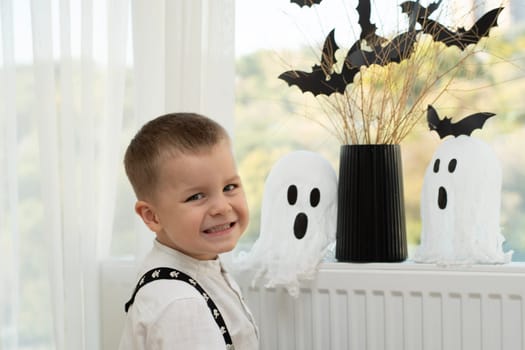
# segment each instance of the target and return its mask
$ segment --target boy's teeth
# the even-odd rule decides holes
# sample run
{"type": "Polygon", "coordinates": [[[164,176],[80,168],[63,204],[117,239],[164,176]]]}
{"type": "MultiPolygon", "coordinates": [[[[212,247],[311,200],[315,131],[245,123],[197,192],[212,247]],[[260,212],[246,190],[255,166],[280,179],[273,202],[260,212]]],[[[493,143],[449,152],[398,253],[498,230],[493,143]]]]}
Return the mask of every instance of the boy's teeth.
{"type": "Polygon", "coordinates": [[[222,231],[230,228],[231,226],[231,224],[226,224],[222,225],[216,226],[206,230],[205,232],[210,233],[212,233],[222,231]]]}

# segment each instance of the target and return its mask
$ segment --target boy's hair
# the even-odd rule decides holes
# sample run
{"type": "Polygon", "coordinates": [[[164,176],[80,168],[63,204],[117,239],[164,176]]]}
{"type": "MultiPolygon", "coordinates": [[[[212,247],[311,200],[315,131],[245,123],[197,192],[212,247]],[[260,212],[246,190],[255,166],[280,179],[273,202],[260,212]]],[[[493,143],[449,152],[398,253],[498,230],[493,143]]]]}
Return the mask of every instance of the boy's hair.
{"type": "Polygon", "coordinates": [[[218,123],[204,116],[194,113],[173,113],[160,116],[146,123],[137,133],[130,143],[125,153],[124,162],[126,173],[136,195],[138,199],[145,199],[154,193],[158,180],[158,165],[165,159],[178,153],[195,153],[214,146],[224,139],[228,139],[228,135],[225,129],[218,123]]]}

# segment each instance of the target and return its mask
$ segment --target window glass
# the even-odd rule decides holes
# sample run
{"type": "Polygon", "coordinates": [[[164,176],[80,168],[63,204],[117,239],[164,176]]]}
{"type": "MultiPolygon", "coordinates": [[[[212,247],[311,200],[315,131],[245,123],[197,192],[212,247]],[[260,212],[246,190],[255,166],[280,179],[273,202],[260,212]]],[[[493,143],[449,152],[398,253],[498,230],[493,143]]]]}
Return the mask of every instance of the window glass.
{"type": "MultiPolygon", "coordinates": [[[[288,1],[269,0],[262,2],[236,1],[236,151],[251,210],[251,223],[241,243],[248,247],[258,236],[260,221],[259,215],[265,177],[278,158],[293,150],[304,149],[318,152],[327,158],[338,173],[339,142],[326,122],[325,112],[312,101],[311,93],[302,94],[296,86],[289,86],[277,77],[285,71],[292,69],[311,71],[312,66],[319,63],[323,40],[332,28],[336,28],[336,41],[340,47],[342,61],[347,50],[359,35],[357,12],[347,1],[327,0],[311,7],[302,7],[288,1]]],[[[483,111],[497,113],[482,129],[474,131],[472,136],[485,140],[494,148],[501,162],[503,173],[501,208],[501,232],[505,237],[504,250],[514,249],[513,261],[525,261],[525,158],[522,153],[525,146],[525,100],[521,97],[525,87],[525,4],[521,1],[505,1],[505,9],[498,21],[499,26],[491,31],[489,39],[484,39],[478,47],[485,52],[474,55],[459,73],[453,85],[441,96],[436,104],[443,114],[458,120],[474,112],[483,111]]],[[[423,116],[419,123],[401,143],[402,151],[408,242],[411,250],[418,245],[421,231],[420,198],[425,171],[435,151],[441,142],[436,132],[430,132],[423,116]]],[[[444,5],[439,21],[448,25],[468,27],[485,12],[501,4],[492,2],[466,1],[460,4],[444,5]]],[[[388,36],[407,25],[396,2],[372,0],[372,21],[378,25],[378,33],[388,36]]],[[[451,47],[451,60],[457,52],[451,47]]]]}

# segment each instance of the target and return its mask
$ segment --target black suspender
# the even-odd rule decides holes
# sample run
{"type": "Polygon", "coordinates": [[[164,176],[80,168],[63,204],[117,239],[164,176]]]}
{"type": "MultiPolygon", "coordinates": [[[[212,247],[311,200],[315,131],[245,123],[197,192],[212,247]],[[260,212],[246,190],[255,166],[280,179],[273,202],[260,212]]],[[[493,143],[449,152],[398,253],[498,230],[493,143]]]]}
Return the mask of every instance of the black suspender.
{"type": "Polygon", "coordinates": [[[222,316],[216,305],[200,285],[188,275],[173,268],[159,267],[160,268],[155,268],[145,273],[139,281],[134,291],[130,300],[125,305],[125,311],[128,312],[129,307],[133,304],[136,295],[139,290],[147,284],[161,279],[173,279],[185,282],[194,287],[204,298],[210,311],[222,334],[226,345],[226,349],[234,349],[232,340],[222,316]]]}

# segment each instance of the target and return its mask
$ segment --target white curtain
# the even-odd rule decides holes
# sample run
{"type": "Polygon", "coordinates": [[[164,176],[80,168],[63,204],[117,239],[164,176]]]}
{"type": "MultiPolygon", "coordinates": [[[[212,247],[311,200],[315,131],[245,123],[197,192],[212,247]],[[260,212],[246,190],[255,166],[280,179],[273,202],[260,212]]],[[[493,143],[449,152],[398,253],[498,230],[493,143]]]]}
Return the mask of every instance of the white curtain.
{"type": "MultiPolygon", "coordinates": [[[[208,0],[162,1],[138,0],[132,2],[132,12],[134,47],[135,109],[137,113],[139,126],[154,116],[173,111],[192,111],[204,114],[217,120],[232,133],[234,96],[233,82],[234,76],[234,0],[208,0]]],[[[145,234],[139,222],[136,256],[140,259],[151,244],[152,236],[145,234]]]]}
{"type": "Polygon", "coordinates": [[[122,154],[132,134],[146,121],[164,113],[175,111],[196,111],[216,119],[231,131],[233,126],[234,24],[234,0],[0,0],[0,350],[13,349],[100,349],[100,323],[98,270],[100,261],[108,258],[120,240],[111,241],[119,221],[133,221],[136,229],[122,235],[132,242],[134,256],[141,257],[151,244],[152,237],[134,217],[132,200],[118,201],[120,197],[131,198],[129,185],[123,185],[122,154]],[[116,205],[124,206],[129,215],[122,218],[116,205]]]}

